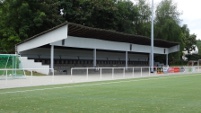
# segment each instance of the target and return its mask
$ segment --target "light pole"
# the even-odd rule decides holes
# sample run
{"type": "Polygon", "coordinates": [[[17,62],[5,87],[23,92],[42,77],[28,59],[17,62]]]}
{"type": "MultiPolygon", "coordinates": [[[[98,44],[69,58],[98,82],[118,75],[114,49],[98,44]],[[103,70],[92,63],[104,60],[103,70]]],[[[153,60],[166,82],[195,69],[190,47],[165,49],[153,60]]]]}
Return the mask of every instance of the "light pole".
{"type": "Polygon", "coordinates": [[[151,73],[154,73],[154,0],[152,0],[152,12],[151,25],[151,60],[150,58],[151,62],[151,73]]]}

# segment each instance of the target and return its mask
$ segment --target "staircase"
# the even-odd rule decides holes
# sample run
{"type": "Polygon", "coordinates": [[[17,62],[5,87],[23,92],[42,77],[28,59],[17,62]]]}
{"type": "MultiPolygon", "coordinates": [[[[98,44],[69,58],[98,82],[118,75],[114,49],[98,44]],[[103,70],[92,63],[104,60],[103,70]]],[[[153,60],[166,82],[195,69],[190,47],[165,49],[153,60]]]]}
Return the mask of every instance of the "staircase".
{"type": "Polygon", "coordinates": [[[26,57],[19,57],[20,63],[20,68],[24,68],[26,70],[31,71],[35,71],[42,74],[48,75],[50,70],[49,67],[49,65],[42,65],[42,63],[40,62],[34,62],[34,60],[33,59],[29,59],[26,57]]]}

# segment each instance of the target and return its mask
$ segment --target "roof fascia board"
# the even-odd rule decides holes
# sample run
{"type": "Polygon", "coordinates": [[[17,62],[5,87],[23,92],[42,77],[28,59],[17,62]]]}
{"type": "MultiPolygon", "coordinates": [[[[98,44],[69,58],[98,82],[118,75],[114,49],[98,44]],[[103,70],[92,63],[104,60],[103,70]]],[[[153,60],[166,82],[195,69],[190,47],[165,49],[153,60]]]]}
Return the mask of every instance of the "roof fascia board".
{"type": "Polygon", "coordinates": [[[104,40],[96,39],[88,38],[76,37],[72,36],[68,36],[68,37],[65,41],[65,45],[61,45],[62,42],[60,41],[58,41],[52,44],[54,45],[68,47],[82,48],[91,49],[95,49],[93,48],[104,50],[110,50],[125,51],[125,50],[129,51],[129,46],[127,46],[127,43],[121,42],[108,41],[104,40]]]}
{"type": "Polygon", "coordinates": [[[172,53],[177,52],[180,50],[180,45],[176,45],[176,46],[171,47],[168,49],[168,53],[172,53]]]}
{"type": "MultiPolygon", "coordinates": [[[[65,45],[62,45],[62,41],[59,41],[52,43],[53,45],[67,47],[81,48],[90,49],[96,49],[105,50],[122,51],[138,52],[143,53],[150,53],[151,49],[149,48],[151,47],[146,45],[132,44],[124,42],[119,42],[111,41],[96,39],[89,38],[85,38],[69,36],[67,37],[69,38],[65,39],[65,45]]],[[[167,54],[168,50],[168,48],[154,47],[154,52],[157,54],[167,54]]]]}
{"type": "Polygon", "coordinates": [[[40,35],[24,42],[25,43],[19,43],[21,44],[17,45],[17,52],[19,53],[23,51],[29,50],[35,48],[48,44],[64,39],[68,38],[67,37],[68,31],[68,24],[64,24],[66,25],[60,26],[60,27],[40,35]]]}
{"type": "MultiPolygon", "coordinates": [[[[132,50],[131,51],[135,52],[146,53],[150,53],[151,51],[151,46],[146,45],[132,44],[132,50]]],[[[158,47],[154,47],[154,53],[157,54],[167,54],[167,52],[168,48],[158,47]]]]}

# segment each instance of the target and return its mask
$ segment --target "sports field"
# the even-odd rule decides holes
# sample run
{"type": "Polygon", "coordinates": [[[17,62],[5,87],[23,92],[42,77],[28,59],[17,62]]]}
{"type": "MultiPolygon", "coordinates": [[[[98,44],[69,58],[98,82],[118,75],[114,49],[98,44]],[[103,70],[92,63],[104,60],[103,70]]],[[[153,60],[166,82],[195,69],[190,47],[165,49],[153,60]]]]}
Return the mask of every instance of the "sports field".
{"type": "Polygon", "coordinates": [[[188,75],[180,75],[162,76],[146,78],[140,78],[121,80],[117,80],[101,82],[82,83],[61,85],[20,88],[6,89],[0,89],[0,113],[201,113],[201,74],[190,74],[188,75]]]}

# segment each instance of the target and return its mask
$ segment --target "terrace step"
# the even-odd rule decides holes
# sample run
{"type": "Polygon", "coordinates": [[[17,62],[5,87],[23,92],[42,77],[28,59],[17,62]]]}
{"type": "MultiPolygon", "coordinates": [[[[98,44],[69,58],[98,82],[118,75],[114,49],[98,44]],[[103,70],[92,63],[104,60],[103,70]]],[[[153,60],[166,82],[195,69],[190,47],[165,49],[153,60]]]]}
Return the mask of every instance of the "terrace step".
{"type": "Polygon", "coordinates": [[[42,63],[40,62],[36,62],[32,59],[28,59],[27,57],[21,57],[19,58],[20,62],[20,68],[25,68],[29,71],[32,70],[43,74],[48,75],[50,70],[49,69],[49,65],[42,65],[42,63]]]}

